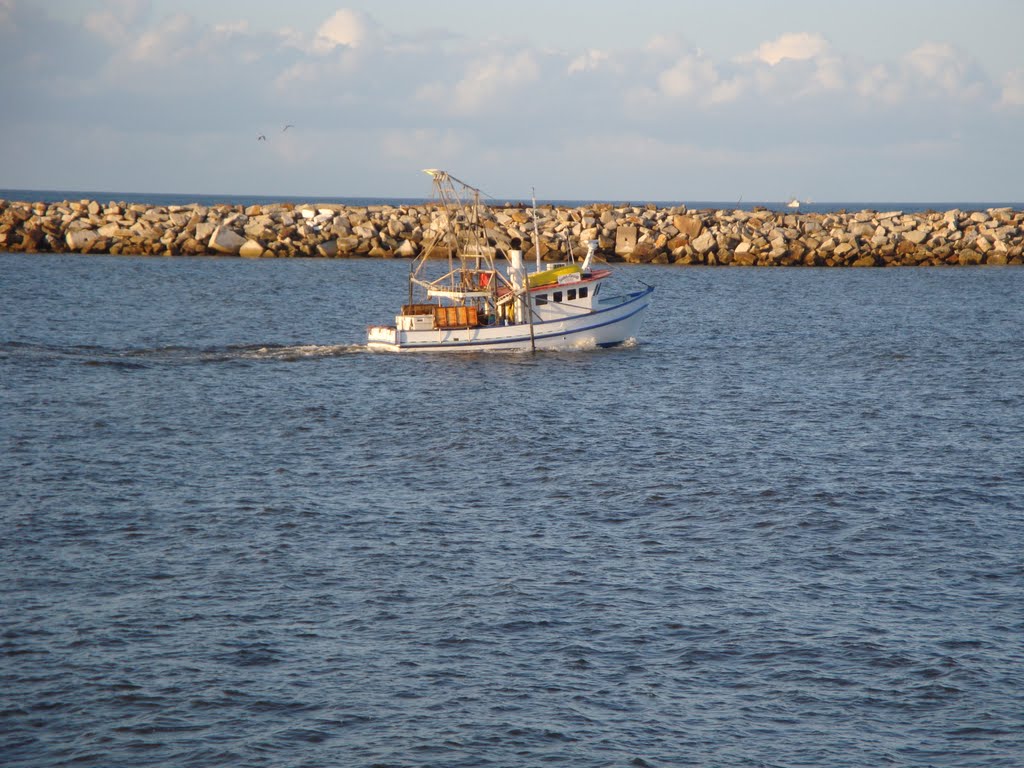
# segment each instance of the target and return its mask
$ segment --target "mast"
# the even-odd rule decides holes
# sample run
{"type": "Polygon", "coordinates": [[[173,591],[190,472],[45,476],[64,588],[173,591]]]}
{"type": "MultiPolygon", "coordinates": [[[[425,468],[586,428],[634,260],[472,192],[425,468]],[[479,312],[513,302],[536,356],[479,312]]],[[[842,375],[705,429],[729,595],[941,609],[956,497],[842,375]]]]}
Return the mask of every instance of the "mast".
{"type": "Polygon", "coordinates": [[[439,169],[427,169],[423,171],[432,177],[435,197],[440,206],[443,217],[441,227],[429,248],[424,248],[416,264],[414,282],[427,291],[428,296],[455,301],[480,302],[490,295],[492,304],[496,289],[492,283],[484,285],[481,279],[484,272],[494,273],[495,248],[489,246],[484,227],[481,197],[482,191],[439,169]],[[429,279],[427,263],[434,246],[447,248],[447,274],[435,279],[429,279]]]}
{"type": "Polygon", "coordinates": [[[531,353],[536,353],[535,334],[533,319],[533,307],[529,292],[529,285],[528,280],[524,283],[523,292],[523,302],[529,325],[531,349],[531,353]]]}
{"type": "Polygon", "coordinates": [[[541,258],[539,236],[537,217],[537,209],[535,191],[535,187],[531,187],[532,196],[533,214],[534,236],[536,257],[535,266],[535,271],[539,272],[541,269],[541,258]]]}

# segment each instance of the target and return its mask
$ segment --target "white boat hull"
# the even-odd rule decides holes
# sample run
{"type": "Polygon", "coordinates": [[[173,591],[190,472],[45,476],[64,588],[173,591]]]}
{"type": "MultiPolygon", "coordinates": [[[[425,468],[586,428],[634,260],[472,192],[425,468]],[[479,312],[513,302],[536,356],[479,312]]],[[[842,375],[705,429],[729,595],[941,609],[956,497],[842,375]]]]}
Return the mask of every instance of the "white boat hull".
{"type": "Polygon", "coordinates": [[[534,323],[532,329],[526,324],[420,330],[400,330],[392,326],[376,326],[369,328],[367,348],[376,351],[409,352],[436,352],[519,351],[606,347],[618,345],[637,337],[644,312],[650,304],[653,288],[648,288],[599,305],[594,311],[571,317],[534,323]]]}

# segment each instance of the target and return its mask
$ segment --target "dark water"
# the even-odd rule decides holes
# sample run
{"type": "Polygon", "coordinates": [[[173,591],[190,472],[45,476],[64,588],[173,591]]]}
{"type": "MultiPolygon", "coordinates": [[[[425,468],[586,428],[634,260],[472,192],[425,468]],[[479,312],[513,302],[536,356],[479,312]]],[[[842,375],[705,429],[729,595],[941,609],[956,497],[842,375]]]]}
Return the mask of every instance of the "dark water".
{"type": "MultiPolygon", "coordinates": [[[[297,204],[312,203],[334,203],[355,206],[382,205],[418,205],[428,201],[426,197],[317,197],[269,196],[180,193],[149,193],[97,191],[0,189],[0,199],[47,202],[48,203],[84,199],[109,200],[152,205],[186,205],[195,203],[208,206],[222,204],[247,206],[256,204],[263,205],[285,202],[297,204]]],[[[691,209],[733,209],[752,210],[759,207],[781,212],[820,213],[867,210],[916,212],[958,209],[968,211],[1007,207],[1019,210],[1023,205],[1019,202],[804,202],[796,212],[788,208],[785,201],[662,201],[640,200],[627,201],[561,200],[538,199],[538,203],[574,207],[590,205],[596,202],[610,202],[617,205],[641,205],[652,204],[660,208],[669,208],[684,205],[691,209]]],[[[513,199],[499,199],[488,196],[484,199],[488,204],[501,206],[507,203],[529,205],[531,201],[527,198],[513,199]]]]}
{"type": "Polygon", "coordinates": [[[565,354],[405,357],[362,351],[365,325],[385,321],[402,299],[406,264],[393,261],[261,261],[10,255],[0,257],[0,475],[2,611],[0,686],[0,764],[6,767],[98,766],[1021,766],[1024,761],[1024,272],[1015,268],[870,270],[621,269],[659,287],[641,343],[617,350],[565,354]]]}

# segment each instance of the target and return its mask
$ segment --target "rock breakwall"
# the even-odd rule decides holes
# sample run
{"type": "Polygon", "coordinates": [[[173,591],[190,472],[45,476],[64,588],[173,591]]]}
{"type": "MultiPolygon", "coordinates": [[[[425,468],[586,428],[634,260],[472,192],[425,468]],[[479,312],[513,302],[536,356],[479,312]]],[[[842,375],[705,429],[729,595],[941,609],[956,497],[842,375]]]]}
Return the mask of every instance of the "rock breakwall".
{"type": "MultiPolygon", "coordinates": [[[[534,243],[532,210],[519,206],[489,207],[484,216],[490,242],[505,249],[517,237],[530,255],[539,247],[543,260],[563,259],[567,243],[583,252],[588,241],[598,240],[598,254],[609,261],[689,265],[790,266],[1024,265],[1024,212],[1010,208],[965,211],[785,213],[766,210],[699,210],[606,204],[577,207],[541,206],[538,210],[538,243],[534,243]]],[[[353,257],[412,258],[444,226],[445,212],[434,204],[392,206],[296,205],[289,203],[259,206],[195,205],[160,206],[87,200],[47,203],[0,200],[0,251],[53,252],[140,255],[230,255],[244,257],[353,257]]]]}

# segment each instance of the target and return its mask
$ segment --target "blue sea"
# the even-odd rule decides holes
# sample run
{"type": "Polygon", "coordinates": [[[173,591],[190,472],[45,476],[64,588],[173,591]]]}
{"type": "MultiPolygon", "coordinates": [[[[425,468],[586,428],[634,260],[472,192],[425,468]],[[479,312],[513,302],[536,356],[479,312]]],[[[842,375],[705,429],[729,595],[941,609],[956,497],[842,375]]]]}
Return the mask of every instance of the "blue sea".
{"type": "MultiPolygon", "coordinates": [[[[220,204],[245,206],[284,203],[305,204],[309,203],[342,204],[357,207],[375,205],[418,205],[429,201],[424,197],[316,197],[175,193],[133,193],[100,191],[0,189],[0,200],[55,202],[86,199],[104,202],[113,201],[165,206],[197,204],[208,206],[220,204]]],[[[556,200],[544,199],[537,203],[569,207],[579,207],[600,203],[610,203],[616,205],[654,205],[659,208],[670,208],[683,205],[693,210],[709,209],[748,210],[759,208],[783,212],[816,213],[869,210],[882,211],[902,211],[908,213],[957,209],[971,211],[1008,207],[1018,210],[1024,208],[1021,202],[819,202],[803,201],[796,211],[787,207],[786,201],[702,201],[666,200],[556,200]]],[[[499,199],[488,197],[484,201],[492,206],[515,205],[530,205],[529,199],[499,199]]]]}
{"type": "Polygon", "coordinates": [[[1024,271],[1018,268],[750,269],[623,266],[613,279],[656,285],[655,303],[638,340],[618,349],[567,353],[401,356],[364,350],[365,326],[388,321],[405,298],[408,263],[398,260],[261,260],[0,254],[0,586],[0,764],[8,768],[147,766],[477,768],[481,766],[849,768],[888,766],[1020,768],[1024,752],[1024,271]]]}

